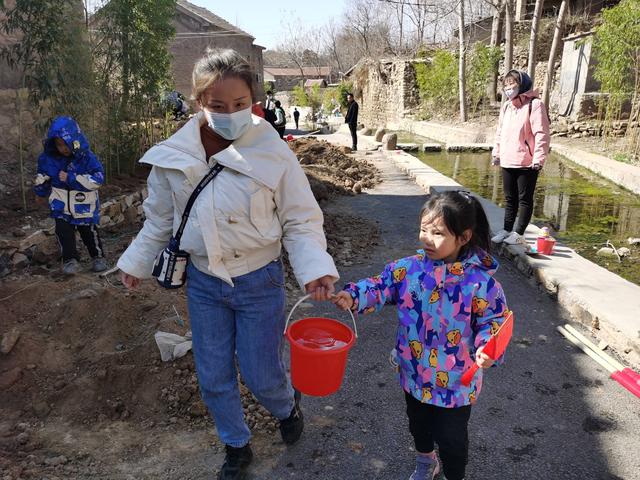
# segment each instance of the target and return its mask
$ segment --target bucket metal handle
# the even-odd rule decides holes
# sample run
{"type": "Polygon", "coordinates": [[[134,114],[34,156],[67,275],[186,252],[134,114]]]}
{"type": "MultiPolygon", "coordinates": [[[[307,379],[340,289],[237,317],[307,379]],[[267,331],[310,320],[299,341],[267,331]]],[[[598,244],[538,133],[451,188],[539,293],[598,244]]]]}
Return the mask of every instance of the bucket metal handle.
{"type": "MultiPolygon", "coordinates": [[[[292,315],[296,308],[303,302],[311,297],[311,294],[307,294],[299,299],[292,308],[287,318],[283,334],[286,334],[287,328],[292,315]]],[[[348,310],[352,320],[354,328],[354,333],[356,338],[358,338],[357,327],[354,315],[352,311],[348,310]]]]}

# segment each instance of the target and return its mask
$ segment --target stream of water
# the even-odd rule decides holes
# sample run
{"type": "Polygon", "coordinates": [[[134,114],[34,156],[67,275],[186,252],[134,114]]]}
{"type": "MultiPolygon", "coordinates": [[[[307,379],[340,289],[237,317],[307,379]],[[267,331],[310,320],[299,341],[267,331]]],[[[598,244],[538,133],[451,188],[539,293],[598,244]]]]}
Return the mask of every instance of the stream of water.
{"type": "MultiPolygon", "coordinates": [[[[628,245],[627,237],[640,237],[640,197],[593,173],[572,163],[558,155],[551,153],[539,178],[536,190],[533,223],[539,226],[548,225],[555,231],[554,236],[583,256],[635,283],[640,285],[640,247],[628,245]],[[618,248],[624,246],[631,248],[631,256],[624,258],[620,264],[616,258],[596,256],[596,252],[608,239],[618,248]]],[[[492,167],[490,153],[441,153],[414,153],[418,158],[428,165],[473,191],[504,208],[504,199],[500,169],[492,167]]],[[[417,142],[423,139],[413,139],[417,142]]]]}

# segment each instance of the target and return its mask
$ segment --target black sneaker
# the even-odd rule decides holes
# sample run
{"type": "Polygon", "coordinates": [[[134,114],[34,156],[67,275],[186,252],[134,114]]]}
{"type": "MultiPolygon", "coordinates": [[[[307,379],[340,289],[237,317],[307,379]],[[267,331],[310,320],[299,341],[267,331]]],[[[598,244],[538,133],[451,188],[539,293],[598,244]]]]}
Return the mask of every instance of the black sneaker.
{"type": "Polygon", "coordinates": [[[285,444],[292,445],[298,441],[303,431],[304,425],[303,415],[299,405],[301,397],[301,393],[294,389],[294,406],[288,418],[280,421],[280,430],[282,438],[285,444]]]}
{"type": "Polygon", "coordinates": [[[218,476],[218,480],[240,480],[244,479],[247,472],[246,471],[252,460],[253,454],[250,445],[248,444],[242,447],[237,448],[226,445],[226,457],[218,476]]]}

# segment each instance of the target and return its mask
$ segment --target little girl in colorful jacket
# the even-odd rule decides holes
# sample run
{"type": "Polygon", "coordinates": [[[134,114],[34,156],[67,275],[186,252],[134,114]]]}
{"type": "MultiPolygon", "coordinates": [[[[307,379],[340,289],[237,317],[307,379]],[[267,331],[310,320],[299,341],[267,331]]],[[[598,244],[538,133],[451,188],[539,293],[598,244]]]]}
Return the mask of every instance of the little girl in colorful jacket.
{"type": "Polygon", "coordinates": [[[352,309],[364,314],[381,310],[386,303],[396,305],[398,322],[396,349],[392,353],[398,366],[400,384],[405,391],[410,427],[418,454],[416,468],[410,480],[432,480],[440,470],[440,462],[434,452],[434,442],[438,444],[440,456],[447,480],[460,480],[464,478],[468,449],[467,425],[471,406],[478,398],[482,385],[482,369],[467,388],[460,383],[461,375],[476,362],[480,367],[487,368],[494,363],[482,350],[491,335],[502,324],[508,311],[502,286],[493,276],[498,266],[497,262],[489,253],[489,226],[486,215],[479,202],[467,192],[449,191],[432,195],[423,207],[420,216],[420,241],[424,248],[415,255],[391,262],[380,275],[349,284],[332,300],[342,309],[352,309]]]}

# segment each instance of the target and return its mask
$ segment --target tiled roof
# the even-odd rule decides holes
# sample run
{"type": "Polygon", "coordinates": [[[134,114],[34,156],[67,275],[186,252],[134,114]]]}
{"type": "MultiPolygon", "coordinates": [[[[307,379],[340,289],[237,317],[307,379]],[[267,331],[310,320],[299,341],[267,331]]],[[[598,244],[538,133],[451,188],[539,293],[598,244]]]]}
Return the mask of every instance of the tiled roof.
{"type": "Polygon", "coordinates": [[[185,0],[178,0],[177,4],[187,10],[192,14],[200,18],[205,20],[211,24],[228,31],[231,31],[254,39],[255,37],[228,22],[205,8],[193,4],[185,0]]]}
{"type": "MultiPolygon", "coordinates": [[[[301,76],[301,72],[299,68],[285,68],[264,66],[264,71],[269,73],[275,77],[282,76],[301,76]]],[[[304,77],[325,77],[330,75],[331,71],[331,67],[327,66],[317,67],[307,66],[303,67],[304,77]]]]}

